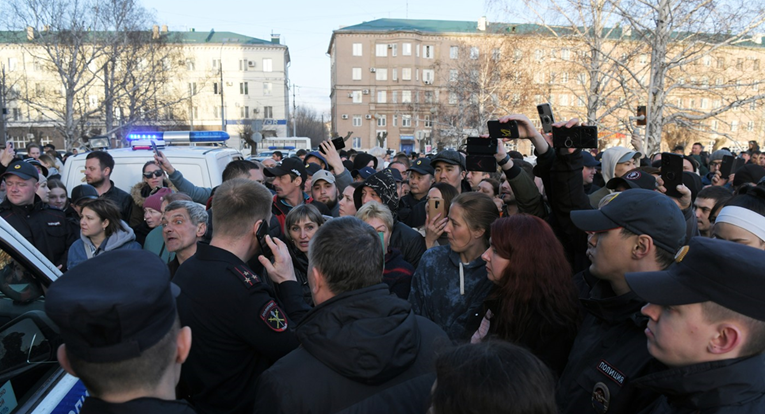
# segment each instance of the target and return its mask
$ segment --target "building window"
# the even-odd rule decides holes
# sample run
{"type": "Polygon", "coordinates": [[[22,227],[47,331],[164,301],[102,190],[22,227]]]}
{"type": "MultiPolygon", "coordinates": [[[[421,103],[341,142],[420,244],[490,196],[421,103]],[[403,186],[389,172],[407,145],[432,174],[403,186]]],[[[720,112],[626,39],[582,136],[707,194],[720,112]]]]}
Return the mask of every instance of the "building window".
{"type": "Polygon", "coordinates": [[[192,82],[188,83],[188,92],[190,96],[196,95],[197,93],[197,85],[195,82],[192,82]]]}
{"type": "Polygon", "coordinates": [[[433,103],[434,101],[433,96],[434,98],[434,93],[431,91],[425,91],[424,93],[424,97],[425,103],[433,103]]]}
{"type": "Polygon", "coordinates": [[[480,54],[479,49],[478,47],[471,47],[470,50],[470,59],[471,59],[475,60],[479,58],[480,54]]]}
{"type": "Polygon", "coordinates": [[[352,68],[352,80],[362,80],[362,69],[357,67],[353,67],[355,68],[352,68]]]}
{"type": "Polygon", "coordinates": [[[412,52],[412,44],[410,43],[402,43],[402,55],[405,56],[411,56],[412,52]]]}
{"type": "Polygon", "coordinates": [[[570,58],[570,49],[566,48],[562,48],[560,54],[561,60],[568,61],[570,58]]]}
{"type": "Polygon", "coordinates": [[[39,83],[35,83],[34,86],[35,92],[35,96],[38,97],[43,97],[45,93],[45,89],[43,85],[39,83]]]}
{"type": "Polygon", "coordinates": [[[520,61],[522,59],[523,55],[522,51],[519,49],[514,49],[513,52],[513,62],[516,63],[520,61]]]}
{"type": "MultiPolygon", "coordinates": [[[[98,97],[95,95],[90,95],[89,98],[89,108],[92,109],[96,109],[98,106],[98,97]]],[[[38,113],[38,119],[40,116],[38,111],[38,113]]]]}
{"type": "Polygon", "coordinates": [[[271,106],[264,106],[264,119],[273,119],[273,107],[271,106]]]}
{"type": "Polygon", "coordinates": [[[753,65],[753,70],[759,71],[760,69],[760,59],[755,59],[753,65]]]}
{"type": "Polygon", "coordinates": [[[567,84],[569,80],[569,73],[567,72],[562,72],[560,76],[560,83],[563,84],[567,84]]]}
{"type": "Polygon", "coordinates": [[[747,131],[752,132],[754,129],[754,121],[748,121],[747,124],[747,131]]]}
{"type": "Polygon", "coordinates": [[[411,115],[402,115],[402,119],[401,126],[404,127],[411,127],[412,125],[412,120],[411,115]]]}
{"type": "Polygon", "coordinates": [[[423,58],[433,59],[434,55],[434,46],[430,45],[427,45],[423,46],[423,58]]]}
{"type": "Polygon", "coordinates": [[[264,58],[262,62],[263,68],[263,72],[272,72],[273,70],[273,60],[270,58],[264,58]]]}
{"type": "Polygon", "coordinates": [[[401,76],[402,80],[411,80],[411,75],[412,71],[411,68],[402,68],[401,72],[401,76]]]}
{"type": "Polygon", "coordinates": [[[577,82],[581,85],[582,85],[586,84],[587,76],[585,73],[579,73],[577,76],[577,82]]]}
{"type": "Polygon", "coordinates": [[[427,84],[432,84],[434,81],[434,70],[430,69],[423,69],[422,78],[423,76],[423,81],[427,84]]]}
{"type": "Polygon", "coordinates": [[[712,119],[711,128],[716,131],[718,129],[719,125],[719,124],[718,120],[713,120],[712,119]]]}
{"type": "Polygon", "coordinates": [[[214,82],[213,85],[213,91],[215,95],[217,95],[221,93],[221,90],[220,85],[218,82],[214,82]]]}
{"type": "Polygon", "coordinates": [[[401,98],[402,96],[401,102],[404,103],[411,103],[412,99],[412,96],[411,91],[402,91],[401,98]]]}
{"type": "Polygon", "coordinates": [[[432,123],[430,115],[425,115],[424,122],[424,127],[429,128],[433,127],[432,126],[432,123]]]}
{"type": "Polygon", "coordinates": [[[376,56],[379,57],[387,57],[388,45],[386,44],[376,44],[376,56]]]}
{"type": "Polygon", "coordinates": [[[249,118],[249,107],[247,106],[245,106],[240,108],[241,113],[241,117],[242,119],[246,119],[249,118]]]}
{"type": "Polygon", "coordinates": [[[397,91],[392,91],[392,103],[398,103],[398,99],[397,98],[398,96],[397,91]]]}
{"type": "Polygon", "coordinates": [[[451,69],[449,73],[449,81],[452,82],[456,82],[458,79],[458,70],[451,69]]]}
{"type": "Polygon", "coordinates": [[[757,109],[757,103],[756,101],[752,101],[751,103],[750,101],[750,107],[749,109],[753,111],[757,109]]]}
{"type": "Polygon", "coordinates": [[[544,57],[545,53],[543,49],[536,49],[535,52],[535,60],[538,62],[540,62],[544,60],[544,57]]]}
{"type": "Polygon", "coordinates": [[[376,71],[376,80],[381,81],[387,81],[388,77],[387,75],[388,73],[387,69],[383,68],[377,68],[376,71]]]}
{"type": "Polygon", "coordinates": [[[744,63],[744,59],[743,58],[739,58],[737,59],[736,68],[738,70],[743,70],[744,63]]]}
{"type": "Polygon", "coordinates": [[[395,57],[396,55],[397,57],[397,44],[391,44],[390,43],[389,48],[391,51],[391,56],[395,57]]]}
{"type": "Polygon", "coordinates": [[[568,95],[564,94],[561,94],[559,98],[559,105],[562,106],[568,106],[569,102],[568,99],[568,95]]]}
{"type": "Polygon", "coordinates": [[[454,105],[457,104],[457,94],[454,92],[450,92],[448,98],[448,102],[450,105],[454,105]]]}
{"type": "Polygon", "coordinates": [[[352,94],[352,102],[355,103],[362,103],[362,91],[358,90],[360,91],[353,91],[352,94]]]}
{"type": "Polygon", "coordinates": [[[705,56],[703,62],[704,62],[704,66],[709,67],[711,67],[712,61],[712,57],[710,56],[705,56]]]}
{"type": "Polygon", "coordinates": [[[459,53],[459,47],[457,46],[451,46],[450,49],[450,59],[458,59],[459,53]]]}
{"type": "Polygon", "coordinates": [[[352,48],[352,55],[355,56],[362,56],[362,44],[360,43],[353,43],[352,48]]]}
{"type": "Polygon", "coordinates": [[[717,61],[717,68],[720,69],[724,69],[725,67],[725,58],[718,58],[717,61]]]}
{"type": "Polygon", "coordinates": [[[709,103],[707,98],[702,98],[701,101],[701,109],[708,109],[709,103]]]}
{"type": "Polygon", "coordinates": [[[492,59],[494,62],[498,62],[501,58],[501,50],[496,48],[492,50],[492,59]]]}
{"type": "Polygon", "coordinates": [[[271,96],[272,94],[273,89],[272,88],[272,83],[268,82],[264,82],[263,85],[263,95],[266,96],[271,96]]]}
{"type": "Polygon", "coordinates": [[[188,58],[186,60],[186,69],[189,70],[195,70],[195,64],[194,59],[188,58]]]}
{"type": "Polygon", "coordinates": [[[398,72],[396,68],[393,68],[392,71],[392,79],[393,81],[397,81],[398,79],[398,72]]]}
{"type": "Polygon", "coordinates": [[[244,59],[240,59],[239,62],[239,70],[242,71],[247,71],[248,61],[249,60],[244,59]]]}
{"type": "Polygon", "coordinates": [[[359,137],[353,137],[352,140],[352,147],[357,149],[361,148],[361,138],[359,137]]]}
{"type": "Polygon", "coordinates": [[[738,120],[733,120],[730,125],[730,128],[731,132],[736,132],[738,129],[738,120]]]}
{"type": "Polygon", "coordinates": [[[244,95],[248,95],[249,94],[248,87],[248,82],[240,82],[239,87],[240,85],[240,94],[244,95]]]}
{"type": "Polygon", "coordinates": [[[362,116],[360,115],[354,115],[353,117],[352,124],[354,127],[358,127],[362,126],[362,116]]]}
{"type": "Polygon", "coordinates": [[[19,108],[13,108],[12,111],[13,120],[17,122],[20,118],[21,120],[21,109],[19,108]]]}
{"type": "Polygon", "coordinates": [[[215,69],[220,69],[221,67],[221,60],[219,59],[213,59],[212,62],[212,68],[215,69]]]}
{"type": "Polygon", "coordinates": [[[387,101],[387,95],[386,91],[378,91],[377,94],[377,103],[386,103],[387,101]]]}
{"type": "Polygon", "coordinates": [[[387,122],[386,115],[378,115],[377,118],[377,126],[379,127],[383,127],[387,126],[387,122]]]}
{"type": "Polygon", "coordinates": [[[8,58],[8,70],[12,72],[17,70],[18,64],[18,60],[15,58],[8,58]]]}
{"type": "Polygon", "coordinates": [[[579,96],[578,98],[577,96],[577,106],[580,107],[584,107],[585,105],[585,101],[584,97],[579,96]]]}
{"type": "Polygon", "coordinates": [[[393,127],[397,127],[398,125],[398,115],[394,114],[392,117],[392,125],[393,127]]]}

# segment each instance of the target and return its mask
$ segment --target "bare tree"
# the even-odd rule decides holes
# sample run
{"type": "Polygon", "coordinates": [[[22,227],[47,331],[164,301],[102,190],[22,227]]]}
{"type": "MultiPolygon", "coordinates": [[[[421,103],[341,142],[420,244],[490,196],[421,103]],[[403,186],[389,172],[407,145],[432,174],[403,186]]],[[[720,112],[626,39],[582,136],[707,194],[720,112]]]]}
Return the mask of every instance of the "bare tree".
{"type": "MultiPolygon", "coordinates": [[[[319,114],[313,109],[301,106],[298,106],[295,111],[293,121],[296,126],[296,135],[300,137],[307,137],[311,138],[311,143],[312,147],[318,147],[321,141],[327,140],[328,135],[328,131],[319,114]]],[[[291,130],[292,126],[289,127],[291,130]]]]}

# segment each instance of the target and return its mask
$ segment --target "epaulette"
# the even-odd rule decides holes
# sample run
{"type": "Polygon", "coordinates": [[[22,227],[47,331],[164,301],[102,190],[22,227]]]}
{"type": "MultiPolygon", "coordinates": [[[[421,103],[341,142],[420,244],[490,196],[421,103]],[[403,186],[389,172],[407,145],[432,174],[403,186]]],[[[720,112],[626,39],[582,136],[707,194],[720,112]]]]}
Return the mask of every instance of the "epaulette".
{"type": "Polygon", "coordinates": [[[239,277],[248,289],[256,284],[260,283],[260,280],[256,274],[250,269],[247,266],[241,265],[231,268],[232,272],[239,277]]]}

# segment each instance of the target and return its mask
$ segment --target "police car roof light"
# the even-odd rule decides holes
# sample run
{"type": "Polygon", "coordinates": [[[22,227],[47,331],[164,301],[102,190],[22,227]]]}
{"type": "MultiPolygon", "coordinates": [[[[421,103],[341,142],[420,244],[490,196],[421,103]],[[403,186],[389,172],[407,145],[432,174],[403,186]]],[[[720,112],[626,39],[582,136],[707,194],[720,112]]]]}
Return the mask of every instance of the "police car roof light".
{"type": "Polygon", "coordinates": [[[226,141],[230,138],[229,134],[224,131],[166,131],[164,132],[139,132],[128,134],[127,139],[132,143],[135,141],[145,141],[155,140],[159,146],[160,140],[164,144],[182,144],[209,143],[226,141]]]}

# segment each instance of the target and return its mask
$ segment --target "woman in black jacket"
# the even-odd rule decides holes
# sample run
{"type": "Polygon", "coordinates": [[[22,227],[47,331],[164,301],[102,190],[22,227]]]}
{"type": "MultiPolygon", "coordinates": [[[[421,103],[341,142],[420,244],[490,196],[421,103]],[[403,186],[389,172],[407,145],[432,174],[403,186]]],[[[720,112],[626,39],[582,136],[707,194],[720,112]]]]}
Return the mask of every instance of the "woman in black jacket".
{"type": "Polygon", "coordinates": [[[307,254],[310,241],[318,229],[325,222],[325,218],[313,204],[302,204],[295,207],[287,214],[283,231],[292,260],[295,274],[298,282],[302,286],[304,294],[304,299],[308,305],[313,305],[313,302],[307,280],[308,262],[307,254]]]}

